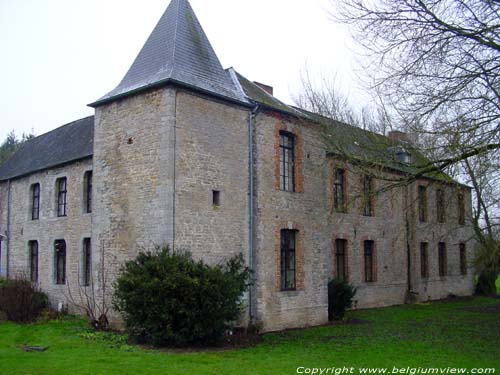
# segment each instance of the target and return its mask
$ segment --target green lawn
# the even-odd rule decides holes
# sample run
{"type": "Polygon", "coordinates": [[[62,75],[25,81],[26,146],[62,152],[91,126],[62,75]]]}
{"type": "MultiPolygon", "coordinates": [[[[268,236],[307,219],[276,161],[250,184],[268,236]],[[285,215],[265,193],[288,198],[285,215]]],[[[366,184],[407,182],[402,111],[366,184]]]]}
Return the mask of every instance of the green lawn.
{"type": "Polygon", "coordinates": [[[96,341],[85,337],[85,323],[74,318],[67,318],[47,323],[22,326],[9,323],[0,323],[0,374],[45,374],[49,375],[66,374],[170,374],[296,374],[297,367],[386,367],[390,368],[417,367],[486,367],[500,369],[500,299],[476,298],[472,299],[430,303],[351,312],[350,317],[358,320],[358,324],[345,324],[265,335],[262,344],[252,348],[227,351],[210,351],[190,353],[175,353],[141,349],[104,340],[96,341]],[[44,352],[27,353],[19,349],[21,345],[37,345],[50,347],[44,352]]]}

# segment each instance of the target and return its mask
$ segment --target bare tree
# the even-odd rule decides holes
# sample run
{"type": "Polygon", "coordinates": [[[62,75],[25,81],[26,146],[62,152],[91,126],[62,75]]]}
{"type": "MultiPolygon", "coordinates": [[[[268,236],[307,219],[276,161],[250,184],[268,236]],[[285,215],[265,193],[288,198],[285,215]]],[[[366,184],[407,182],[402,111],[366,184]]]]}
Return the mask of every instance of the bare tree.
{"type": "Polygon", "coordinates": [[[453,153],[440,160],[439,167],[444,168],[475,155],[492,152],[500,147],[500,2],[491,0],[334,0],[331,15],[337,20],[349,25],[355,39],[366,53],[364,57],[366,64],[365,71],[370,72],[370,87],[383,93],[385,103],[389,103],[404,117],[406,127],[415,132],[438,135],[461,134],[466,134],[468,139],[466,147],[447,150],[453,153]]]}
{"type": "Polygon", "coordinates": [[[97,330],[109,330],[109,324],[108,315],[111,309],[107,288],[108,284],[108,279],[104,264],[104,244],[101,242],[100,257],[96,272],[91,271],[87,278],[82,277],[80,272],[81,268],[78,264],[77,281],[74,286],[76,290],[76,295],[72,290],[72,286],[67,281],[67,298],[70,303],[78,309],[85,312],[93,328],[97,330]]]}

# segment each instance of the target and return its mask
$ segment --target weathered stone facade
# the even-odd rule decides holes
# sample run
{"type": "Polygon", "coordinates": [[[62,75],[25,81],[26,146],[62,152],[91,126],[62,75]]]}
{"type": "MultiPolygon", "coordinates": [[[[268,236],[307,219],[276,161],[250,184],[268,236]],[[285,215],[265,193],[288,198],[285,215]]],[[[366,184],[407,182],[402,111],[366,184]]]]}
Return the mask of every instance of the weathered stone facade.
{"type": "MultiPolygon", "coordinates": [[[[82,261],[83,239],[91,237],[92,213],[85,213],[84,196],[84,176],[86,171],[92,171],[92,158],[35,173],[29,176],[10,181],[10,218],[7,248],[7,240],[3,239],[2,254],[2,276],[7,276],[7,268],[10,277],[30,277],[29,241],[38,241],[38,286],[48,294],[52,303],[57,306],[60,301],[67,306],[70,291],[77,299],[79,286],[83,274],[82,269],[82,261]],[[57,285],[55,279],[55,255],[54,244],[55,240],[64,240],[66,244],[66,265],[67,285],[57,285]],[[57,212],[56,180],[63,177],[67,177],[67,216],[58,217],[57,212]],[[40,214],[38,220],[32,220],[31,211],[30,188],[35,183],[40,184],[40,214]]],[[[0,187],[1,200],[0,211],[0,226],[2,233],[6,232],[7,227],[9,188],[9,182],[1,182],[0,187]]]]}
{"type": "MultiPolygon", "coordinates": [[[[345,240],[346,279],[358,288],[354,308],[375,307],[472,293],[474,275],[468,261],[465,275],[461,260],[474,258],[471,224],[459,225],[457,193],[464,193],[466,223],[472,214],[470,190],[456,183],[427,179],[387,187],[401,172],[388,168],[370,169],[373,178],[371,216],[363,215],[362,177],[367,171],[357,162],[329,154],[322,126],[305,113],[287,106],[231,70],[223,71],[201,31],[180,27],[182,43],[192,39],[196,42],[192,50],[183,45],[177,49],[196,66],[188,84],[168,78],[141,88],[150,59],[157,63],[147,52],[160,53],[156,45],[146,48],[120,86],[97,103],[93,128],[93,155],[63,164],[56,164],[27,173],[0,178],[0,231],[1,235],[0,275],[30,274],[28,241],[39,241],[39,286],[48,293],[53,303],[66,302],[69,290],[77,296],[84,238],[91,238],[93,278],[99,295],[105,280],[108,300],[112,292],[111,286],[123,262],[133,258],[142,250],[167,244],[178,251],[190,251],[195,258],[214,264],[241,252],[256,274],[242,323],[257,323],[266,331],[320,324],[327,322],[327,282],[337,276],[336,240],[345,240]],[[295,236],[294,287],[281,290],[282,230],[292,230],[295,236]],[[280,189],[280,135],[283,131],[293,137],[293,192],[280,189]],[[67,245],[67,285],[56,285],[54,241],[64,239],[67,245]],[[56,179],[67,176],[68,216],[56,217],[56,179]],[[338,167],[344,170],[345,209],[338,213],[334,204],[335,171],[338,167]],[[41,186],[40,219],[30,220],[30,188],[35,182],[41,186]],[[92,213],[85,213],[84,174],[93,170],[92,213]],[[427,187],[427,217],[424,223],[419,221],[418,188],[421,184],[427,187]],[[366,281],[364,241],[372,241],[373,277],[366,281]],[[438,188],[444,191],[445,223],[438,223],[436,211],[436,192],[438,188]],[[422,275],[420,243],[428,243],[426,275],[422,275]],[[437,246],[445,242],[446,253],[440,277],[437,246]],[[466,257],[460,256],[460,244],[465,245],[466,257]],[[206,80],[195,88],[192,83],[202,78],[206,80]]],[[[169,20],[182,10],[191,11],[185,0],[175,0],[155,31],[169,33],[169,20]]]]}

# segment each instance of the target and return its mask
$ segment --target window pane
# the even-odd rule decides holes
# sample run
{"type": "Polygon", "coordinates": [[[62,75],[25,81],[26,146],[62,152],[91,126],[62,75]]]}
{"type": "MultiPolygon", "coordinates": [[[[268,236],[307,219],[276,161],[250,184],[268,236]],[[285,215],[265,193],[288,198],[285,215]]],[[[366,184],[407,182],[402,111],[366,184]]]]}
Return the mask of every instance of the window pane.
{"type": "Polygon", "coordinates": [[[294,191],[294,139],[292,135],[284,134],[280,134],[280,189],[286,191],[294,191]]]}
{"type": "Polygon", "coordinates": [[[296,277],[295,273],[296,271],[295,246],[295,231],[291,230],[282,230],[281,233],[281,289],[286,290],[295,289],[296,285],[295,281],[296,277]]]}
{"type": "Polygon", "coordinates": [[[346,255],[347,241],[342,239],[337,239],[335,242],[336,252],[335,256],[336,264],[336,277],[339,279],[347,279],[347,272],[346,255]]]}
{"type": "Polygon", "coordinates": [[[464,243],[460,243],[459,247],[460,257],[460,268],[462,276],[467,274],[467,270],[466,251],[466,247],[464,243]]]}

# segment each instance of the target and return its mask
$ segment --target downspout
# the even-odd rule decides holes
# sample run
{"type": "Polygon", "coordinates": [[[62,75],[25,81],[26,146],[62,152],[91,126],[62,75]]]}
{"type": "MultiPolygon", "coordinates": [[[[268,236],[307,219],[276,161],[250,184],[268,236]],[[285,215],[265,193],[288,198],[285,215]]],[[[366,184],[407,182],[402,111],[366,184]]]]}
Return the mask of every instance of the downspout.
{"type": "Polygon", "coordinates": [[[177,101],[178,91],[176,88],[175,92],[174,103],[174,110],[173,133],[173,182],[172,207],[172,251],[175,251],[176,221],[176,163],[177,155],[176,151],[177,143],[176,135],[177,119],[177,101]]]}
{"type": "Polygon", "coordinates": [[[249,156],[248,162],[249,166],[249,237],[249,267],[252,272],[252,278],[248,296],[249,306],[249,321],[250,325],[254,325],[256,316],[255,289],[255,250],[254,238],[255,236],[255,206],[254,194],[255,190],[254,179],[254,138],[253,133],[255,126],[255,118],[260,108],[259,104],[257,102],[249,114],[248,128],[249,156]]]}
{"type": "Polygon", "coordinates": [[[9,278],[9,274],[10,246],[10,231],[11,209],[11,181],[9,178],[8,183],[7,205],[7,225],[6,232],[7,230],[6,237],[7,235],[6,242],[6,278],[9,278]]]}

